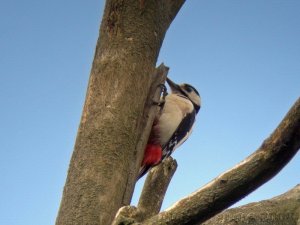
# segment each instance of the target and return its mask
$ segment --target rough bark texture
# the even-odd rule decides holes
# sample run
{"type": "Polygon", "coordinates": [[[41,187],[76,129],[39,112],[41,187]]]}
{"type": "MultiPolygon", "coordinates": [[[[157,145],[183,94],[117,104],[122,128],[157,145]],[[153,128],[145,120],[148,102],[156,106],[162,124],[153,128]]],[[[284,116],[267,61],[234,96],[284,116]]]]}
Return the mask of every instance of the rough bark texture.
{"type": "MultiPolygon", "coordinates": [[[[161,102],[161,97],[165,98],[166,93],[167,94],[166,90],[163,91],[165,91],[163,96],[161,96],[163,89],[162,83],[163,84],[164,84],[168,73],[169,68],[164,66],[164,64],[161,64],[155,71],[153,75],[153,80],[150,89],[150,93],[151,93],[148,97],[146,103],[144,107],[144,111],[140,126],[144,128],[141,133],[141,134],[138,138],[138,142],[136,148],[136,149],[140,149],[144,150],[146,144],[148,140],[151,129],[153,125],[154,118],[160,113],[161,113],[161,106],[159,106],[160,100],[161,102]]],[[[143,154],[140,154],[136,164],[137,165],[133,164],[134,168],[140,169],[141,161],[143,157],[143,154]]]]}
{"type": "Polygon", "coordinates": [[[263,225],[295,225],[300,224],[300,185],[297,185],[296,187],[286,193],[271,199],[262,201],[255,203],[248,204],[244,206],[227,210],[220,214],[219,214],[206,222],[202,223],[202,225],[263,225]]]}
{"type": "Polygon", "coordinates": [[[171,157],[169,157],[157,166],[151,169],[148,174],[139,200],[138,207],[130,206],[125,206],[120,208],[114,220],[113,225],[118,225],[131,224],[137,222],[141,222],[150,217],[157,214],[160,211],[163,200],[169,184],[177,168],[177,162],[171,157]]]}
{"type": "Polygon", "coordinates": [[[169,157],[162,162],[162,163],[150,170],[149,174],[147,176],[137,207],[143,214],[142,221],[156,214],[160,211],[163,200],[169,184],[177,168],[177,162],[171,157],[169,157]]]}
{"type": "Polygon", "coordinates": [[[258,150],[232,169],[221,175],[205,186],[189,196],[177,202],[170,208],[147,220],[142,223],[143,225],[162,224],[178,225],[191,224],[197,224],[205,221],[212,217],[247,195],[277,174],[290,160],[296,154],[300,147],[300,97],[279,125],[269,138],[266,139],[258,150]]]}
{"type": "Polygon", "coordinates": [[[150,127],[145,131],[145,116],[149,113],[144,111],[146,100],[149,96],[156,62],[161,45],[167,29],[182,5],[184,1],[161,0],[149,1],[127,0],[107,0],[100,30],[100,34],[97,44],[89,81],[85,103],[73,153],[70,164],[68,174],[58,215],[55,225],[97,225],[101,224],[106,225],[110,224],[120,206],[129,204],[133,192],[137,171],[143,155],[143,145],[140,141],[144,131],[149,133],[150,127]]]}

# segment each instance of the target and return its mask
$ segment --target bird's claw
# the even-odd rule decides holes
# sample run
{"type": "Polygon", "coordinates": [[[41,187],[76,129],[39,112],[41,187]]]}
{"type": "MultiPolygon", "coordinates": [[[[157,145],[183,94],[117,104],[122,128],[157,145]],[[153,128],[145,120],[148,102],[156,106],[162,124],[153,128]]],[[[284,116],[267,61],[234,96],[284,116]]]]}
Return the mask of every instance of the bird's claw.
{"type": "Polygon", "coordinates": [[[165,85],[165,84],[162,83],[157,86],[160,87],[161,89],[163,99],[165,99],[165,97],[166,97],[168,93],[167,94],[167,89],[165,85]]]}
{"type": "Polygon", "coordinates": [[[165,85],[162,83],[158,85],[159,88],[160,86],[162,95],[160,101],[158,102],[154,100],[153,99],[153,104],[159,106],[159,107],[163,107],[165,103],[165,97],[166,97],[168,93],[167,94],[167,89],[165,85]]]}
{"type": "Polygon", "coordinates": [[[153,100],[152,104],[153,103],[155,105],[160,106],[158,107],[163,107],[165,103],[165,100],[162,100],[162,99],[158,102],[153,100]]]}

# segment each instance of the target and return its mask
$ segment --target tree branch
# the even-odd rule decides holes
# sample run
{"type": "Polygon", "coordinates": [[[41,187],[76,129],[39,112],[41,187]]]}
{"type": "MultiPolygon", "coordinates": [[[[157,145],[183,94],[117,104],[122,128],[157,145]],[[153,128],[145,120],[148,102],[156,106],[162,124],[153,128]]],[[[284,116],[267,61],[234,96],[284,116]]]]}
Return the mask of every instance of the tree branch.
{"type": "Polygon", "coordinates": [[[112,225],[118,225],[131,224],[143,221],[148,218],[158,213],[160,210],[166,191],[174,173],[175,173],[177,166],[177,162],[170,156],[157,166],[150,170],[147,177],[139,200],[138,207],[130,206],[125,206],[120,208],[114,220],[112,225]]]}
{"type": "Polygon", "coordinates": [[[169,184],[177,168],[177,162],[171,157],[169,157],[157,166],[150,170],[145,182],[138,204],[138,209],[143,212],[143,216],[142,221],[156,214],[160,211],[163,200],[169,184]]]}
{"type": "Polygon", "coordinates": [[[222,225],[222,224],[227,225],[246,225],[257,224],[272,225],[276,224],[287,225],[299,224],[300,220],[300,186],[299,184],[289,191],[285,193],[274,198],[254,203],[251,203],[237,208],[229,209],[217,215],[211,219],[201,224],[204,225],[213,225],[217,224],[222,225]]]}
{"type": "MultiPolygon", "coordinates": [[[[143,128],[144,126],[144,130],[140,133],[137,144],[136,149],[144,149],[148,140],[153,123],[155,117],[158,113],[160,108],[156,105],[152,104],[155,102],[159,102],[160,100],[161,95],[162,91],[161,89],[161,85],[164,84],[168,73],[169,68],[167,67],[163,64],[162,64],[157,68],[156,68],[154,73],[152,77],[152,82],[150,88],[149,94],[145,104],[144,109],[142,120],[140,123],[143,128]]],[[[141,164],[142,159],[144,154],[140,154],[140,158],[137,160],[137,164],[135,166],[135,170],[133,171],[139,171],[141,164]]]]}
{"type": "MultiPolygon", "coordinates": [[[[135,149],[139,150],[142,153],[145,148],[152,126],[155,117],[159,111],[160,107],[152,103],[155,102],[160,102],[160,97],[162,92],[161,85],[165,83],[169,68],[162,63],[159,67],[155,69],[155,71],[152,76],[151,83],[149,91],[149,94],[145,103],[143,114],[140,122],[138,123],[140,127],[144,128],[138,135],[138,141],[135,149]]],[[[134,175],[135,179],[137,174],[136,174],[139,170],[144,153],[142,154],[137,154],[137,159],[136,163],[130,163],[131,168],[130,172],[137,172],[134,175]]],[[[125,193],[124,199],[131,199],[132,192],[126,190],[125,193]]],[[[136,179],[130,183],[125,187],[128,189],[133,189],[135,184],[136,179]]]]}
{"type": "Polygon", "coordinates": [[[194,193],[176,203],[170,208],[147,220],[142,223],[144,225],[157,224],[155,225],[164,224],[176,225],[193,224],[197,224],[205,221],[212,217],[247,195],[276,175],[290,160],[297,152],[300,146],[300,98],[299,98],[270,137],[265,140],[259,149],[235,167],[221,175],[194,193]]]}

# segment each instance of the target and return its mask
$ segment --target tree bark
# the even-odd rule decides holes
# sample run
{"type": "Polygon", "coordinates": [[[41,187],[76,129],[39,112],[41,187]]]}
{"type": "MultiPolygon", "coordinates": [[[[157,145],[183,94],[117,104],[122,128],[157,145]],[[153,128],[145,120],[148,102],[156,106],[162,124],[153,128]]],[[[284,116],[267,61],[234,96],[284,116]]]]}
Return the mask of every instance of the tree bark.
{"type": "Polygon", "coordinates": [[[276,175],[290,160],[296,154],[300,147],[300,98],[299,98],[270,137],[265,140],[259,149],[235,167],[221,175],[214,180],[197,191],[175,203],[172,207],[150,218],[142,223],[144,225],[150,225],[154,224],[159,225],[171,225],[198,224],[204,222],[244,197],[276,175]]]}
{"type": "Polygon", "coordinates": [[[300,185],[297,186],[285,193],[276,197],[271,199],[245,205],[237,208],[229,209],[219,214],[206,222],[202,223],[202,225],[217,225],[215,224],[223,225],[259,225],[295,225],[300,224],[300,185]]]}
{"type": "Polygon", "coordinates": [[[58,215],[55,225],[97,225],[101,224],[106,225],[110,224],[120,206],[129,205],[134,188],[137,171],[142,159],[144,144],[139,141],[142,135],[149,133],[151,126],[145,130],[147,116],[150,109],[144,110],[147,100],[151,95],[154,71],[159,51],[167,29],[184,2],[183,0],[176,1],[168,0],[141,1],[135,0],[107,0],[100,30],[100,34],[97,44],[89,81],[85,103],[78,132],[58,215]]]}
{"type": "Polygon", "coordinates": [[[160,211],[163,200],[169,184],[173,175],[177,168],[177,162],[171,157],[169,157],[157,166],[151,169],[148,174],[139,200],[138,207],[130,206],[125,206],[120,208],[114,220],[112,225],[117,225],[132,224],[137,222],[141,222],[156,214],[160,211]]]}
{"type": "Polygon", "coordinates": [[[171,180],[177,168],[177,162],[171,157],[169,157],[157,166],[150,170],[147,176],[137,207],[141,211],[143,215],[142,220],[144,220],[159,213],[168,187],[171,180]]]}

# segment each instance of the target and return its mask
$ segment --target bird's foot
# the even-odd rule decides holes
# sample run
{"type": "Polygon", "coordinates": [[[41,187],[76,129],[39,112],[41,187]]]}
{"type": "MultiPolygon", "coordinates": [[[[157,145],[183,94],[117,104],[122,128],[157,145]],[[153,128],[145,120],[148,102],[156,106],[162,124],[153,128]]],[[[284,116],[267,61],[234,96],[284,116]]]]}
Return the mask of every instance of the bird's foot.
{"type": "Polygon", "coordinates": [[[158,102],[154,100],[153,99],[153,104],[158,106],[162,108],[164,106],[165,102],[165,97],[166,97],[168,93],[167,94],[167,89],[165,85],[163,84],[159,84],[158,86],[161,90],[162,95],[160,100],[158,101],[160,102],[158,102]]]}
{"type": "Polygon", "coordinates": [[[165,100],[165,97],[168,95],[166,86],[164,86],[166,85],[162,83],[157,86],[161,88],[162,96],[163,100],[165,100]]]}

